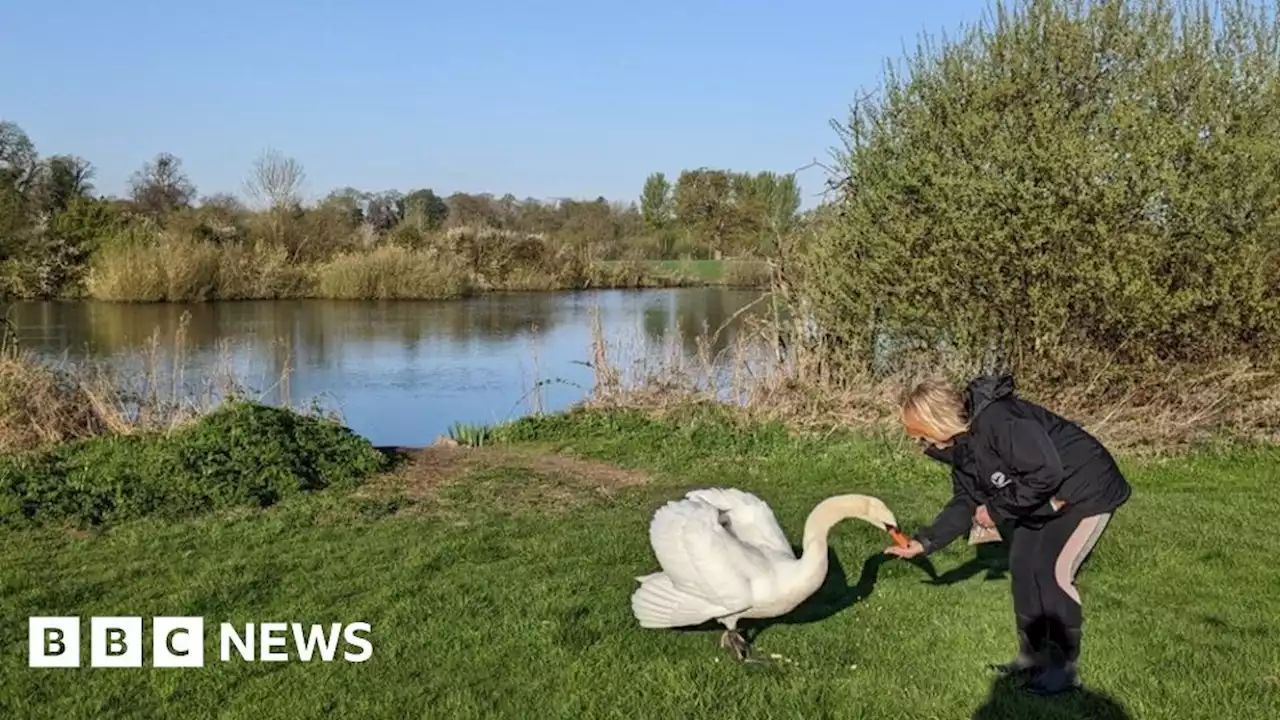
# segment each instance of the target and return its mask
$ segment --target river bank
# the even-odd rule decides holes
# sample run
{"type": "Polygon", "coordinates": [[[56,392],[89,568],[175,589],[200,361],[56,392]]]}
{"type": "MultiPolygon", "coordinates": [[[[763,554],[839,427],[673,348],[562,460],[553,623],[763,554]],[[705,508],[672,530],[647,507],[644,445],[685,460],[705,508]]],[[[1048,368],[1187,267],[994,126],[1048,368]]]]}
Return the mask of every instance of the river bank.
{"type": "Polygon", "coordinates": [[[423,446],[458,424],[491,424],[532,412],[558,412],[590,395],[598,382],[596,353],[604,353],[606,366],[635,377],[655,372],[730,367],[740,345],[753,343],[752,329],[765,312],[759,291],[716,288],[597,290],[568,293],[501,293],[448,301],[347,301],[305,300],[132,304],[64,301],[15,303],[6,308],[12,333],[0,380],[0,396],[14,399],[0,406],[0,436],[5,425],[30,437],[32,428],[45,427],[49,436],[75,437],[87,432],[86,423],[114,427],[140,416],[144,427],[162,427],[210,407],[232,394],[269,403],[336,413],[358,433],[378,445],[423,446]]]}
{"type": "Polygon", "coordinates": [[[701,287],[762,288],[770,283],[767,262],[750,258],[715,260],[585,260],[575,255],[523,263],[506,252],[498,257],[468,257],[431,248],[417,249],[385,244],[369,250],[343,253],[320,262],[292,263],[280,251],[173,240],[179,247],[127,247],[113,251],[89,269],[84,282],[70,298],[132,303],[307,299],[374,300],[458,300],[492,292],[552,292],[595,289],[635,289],[701,287]]]}
{"type": "MultiPolygon", "coordinates": [[[[27,668],[23,651],[0,659],[0,712],[11,717],[147,717],[174,711],[196,715],[216,706],[227,718],[391,717],[408,707],[439,717],[523,717],[533,709],[556,715],[713,718],[731,704],[745,717],[836,715],[1017,718],[1056,714],[1105,718],[1264,717],[1279,693],[1274,635],[1280,621],[1274,568],[1229,559],[1280,552],[1273,535],[1237,533],[1238,527],[1264,527],[1279,509],[1270,478],[1276,452],[1235,452],[1165,461],[1123,460],[1136,492],[1099,545],[1080,581],[1090,617],[1084,667],[1086,693],[1043,701],[999,684],[982,668],[1012,653],[1006,566],[999,547],[951,546],[924,564],[885,560],[885,534],[854,519],[831,531],[832,565],[825,585],[798,611],[757,635],[754,650],[772,665],[738,666],[717,643],[718,633],[638,629],[627,609],[635,577],[655,569],[646,531],[651,511],[691,487],[725,484],[756,492],[773,506],[788,537],[797,538],[806,513],[827,494],[862,491],[885,499],[908,532],[927,522],[947,498],[946,473],[907,447],[846,434],[800,437],[777,425],[741,425],[721,413],[694,409],[662,422],[628,411],[596,411],[521,420],[500,429],[484,448],[436,448],[412,453],[387,472],[364,473],[360,485],[294,493],[268,508],[238,505],[184,520],[143,517],[88,533],[50,526],[0,534],[0,607],[7,616],[199,616],[205,618],[205,668],[184,674],[141,668],[89,674],[27,668]],[[371,656],[363,663],[334,662],[302,661],[290,641],[283,648],[290,663],[218,661],[218,624],[220,622],[370,623],[371,656]],[[1137,533],[1161,542],[1135,545],[1137,533]]],[[[24,624],[0,627],[0,642],[25,648],[24,624]]]]}
{"type": "MultiPolygon", "coordinates": [[[[651,339],[679,352],[658,358],[627,377],[599,330],[610,309],[629,308],[622,325],[681,326],[656,308],[675,308],[692,297],[666,291],[637,306],[572,301],[584,331],[591,403],[504,422],[449,423],[457,443],[394,452],[325,417],[252,404],[197,406],[164,394],[181,358],[272,327],[252,311],[233,324],[226,308],[253,309],[253,304],[210,304],[198,323],[187,309],[158,304],[152,312],[180,313],[174,351],[149,363],[135,394],[120,391],[111,375],[65,377],[11,348],[0,365],[5,412],[25,406],[29,422],[7,421],[0,428],[62,428],[63,436],[11,438],[0,468],[0,609],[10,616],[197,616],[205,619],[208,649],[221,622],[369,623],[373,655],[362,664],[292,658],[268,673],[262,664],[208,661],[196,680],[139,669],[73,679],[24,666],[21,652],[1,660],[0,713],[14,717],[147,716],[175,707],[194,715],[216,705],[229,717],[308,718],[332,713],[389,716],[409,705],[447,717],[516,717],[534,709],[575,716],[718,717],[726,701],[754,716],[845,714],[927,716],[954,714],[1008,720],[1057,712],[1093,717],[1261,717],[1280,691],[1270,629],[1280,626],[1276,571],[1230,557],[1261,557],[1280,549],[1266,534],[1238,534],[1238,527],[1261,527],[1280,510],[1273,488],[1276,447],[1204,446],[1157,457],[1117,452],[1136,491],[1089,562],[1080,583],[1091,610],[1084,693],[1054,701],[1037,700],[992,680],[982,668],[1012,652],[1004,548],[952,546],[922,564],[885,560],[883,533],[854,520],[831,532],[832,565],[823,587],[798,610],[758,634],[754,648],[771,666],[738,666],[716,644],[717,632],[655,632],[638,628],[626,610],[635,577],[655,569],[646,526],[654,508],[696,486],[727,485],[759,493],[794,539],[813,505],[832,493],[861,492],[886,500],[908,533],[928,523],[948,496],[946,473],[889,428],[872,422],[813,432],[783,421],[782,379],[735,385],[736,354],[752,334],[743,328],[714,355],[731,357],[720,382],[746,393],[738,404],[717,404],[707,365],[709,334],[657,334],[651,339]],[[1162,540],[1135,550],[1135,533],[1162,540]],[[1231,687],[1229,698],[1203,691],[1231,687]]],[[[339,352],[360,332],[394,336],[406,327],[376,313],[393,306],[412,318],[420,306],[328,304],[352,313],[345,322],[310,315],[330,336],[307,357],[330,357],[342,374],[360,376],[386,361],[386,345],[376,341],[355,354],[339,352]]],[[[491,321],[460,323],[459,365],[478,363],[477,338],[522,351],[521,335],[531,327],[528,302],[492,306],[483,301],[465,312],[491,321]]],[[[40,305],[45,331],[111,327],[96,312],[119,305],[40,305]]],[[[129,359],[147,342],[121,331],[113,351],[129,359]]],[[[404,347],[425,348],[440,341],[445,322],[404,347]]],[[[703,298],[738,323],[754,300],[721,307],[703,298]]],[[[0,641],[23,645],[22,624],[0,628],[0,641]]],[[[858,412],[848,396],[824,399],[858,412]]],[[[816,393],[791,387],[791,403],[816,393]]],[[[272,305],[283,319],[299,309],[272,305]]]]}
{"type": "MultiPolygon", "coordinates": [[[[86,301],[19,302],[8,305],[0,381],[0,448],[23,447],[41,437],[55,440],[131,427],[168,427],[234,396],[338,415],[360,435],[381,446],[423,447],[456,429],[489,425],[531,413],[556,412],[586,401],[595,407],[640,409],[658,416],[687,404],[727,403],[747,421],[779,422],[818,434],[833,428],[894,432],[897,397],[916,372],[833,372],[803,343],[778,343],[769,293],[706,287],[554,293],[491,293],[463,300],[411,301],[294,300],[139,304],[86,301]]],[[[1280,437],[1275,421],[1280,375],[1275,368],[1233,360],[1164,366],[1159,371],[1104,377],[1105,365],[1088,375],[1049,384],[1019,382],[1021,392],[1087,427],[1112,447],[1158,454],[1226,443],[1276,443],[1280,437]]],[[[966,370],[943,360],[927,370],[964,380],[966,370]]]]}

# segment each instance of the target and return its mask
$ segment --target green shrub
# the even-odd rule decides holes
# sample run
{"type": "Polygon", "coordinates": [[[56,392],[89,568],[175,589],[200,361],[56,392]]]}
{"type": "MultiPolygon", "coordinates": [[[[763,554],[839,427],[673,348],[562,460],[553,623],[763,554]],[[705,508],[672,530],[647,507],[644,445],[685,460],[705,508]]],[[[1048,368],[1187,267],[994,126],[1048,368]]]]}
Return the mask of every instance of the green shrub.
{"type": "Polygon", "coordinates": [[[939,349],[970,363],[998,364],[1039,380],[1082,379],[1108,361],[1135,370],[1170,363],[1210,363],[1236,357],[1270,363],[1280,347],[1280,72],[1280,34],[1274,10],[1250,10],[1247,3],[1228,4],[1216,23],[1206,5],[1152,0],[1025,0],[999,4],[990,23],[969,29],[953,42],[922,45],[904,73],[890,72],[880,93],[857,105],[843,130],[842,183],[829,220],[797,247],[804,280],[799,289],[818,324],[864,366],[888,338],[916,358],[937,357],[939,349]]]}
{"type": "Polygon", "coordinates": [[[355,487],[363,478],[387,468],[388,460],[368,442],[343,426],[283,409],[250,403],[231,403],[190,425],[168,435],[135,435],[106,437],[61,444],[40,452],[0,459],[0,525],[64,521],[89,525],[149,516],[179,518],[233,506],[268,506],[294,495],[336,486],[355,487]]]}

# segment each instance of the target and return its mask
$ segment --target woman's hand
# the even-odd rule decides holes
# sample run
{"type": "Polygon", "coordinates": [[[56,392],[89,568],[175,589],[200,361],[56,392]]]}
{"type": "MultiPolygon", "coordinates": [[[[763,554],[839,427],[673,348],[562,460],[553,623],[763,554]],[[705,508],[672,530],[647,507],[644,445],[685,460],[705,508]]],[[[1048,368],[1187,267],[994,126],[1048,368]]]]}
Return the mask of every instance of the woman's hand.
{"type": "Polygon", "coordinates": [[[985,528],[990,528],[995,526],[995,524],[991,518],[988,510],[985,505],[981,505],[975,510],[974,519],[976,523],[985,528]]]}
{"type": "Polygon", "coordinates": [[[895,544],[886,548],[884,554],[900,557],[906,559],[910,559],[922,554],[925,551],[922,545],[918,540],[913,540],[904,548],[895,544]]]}

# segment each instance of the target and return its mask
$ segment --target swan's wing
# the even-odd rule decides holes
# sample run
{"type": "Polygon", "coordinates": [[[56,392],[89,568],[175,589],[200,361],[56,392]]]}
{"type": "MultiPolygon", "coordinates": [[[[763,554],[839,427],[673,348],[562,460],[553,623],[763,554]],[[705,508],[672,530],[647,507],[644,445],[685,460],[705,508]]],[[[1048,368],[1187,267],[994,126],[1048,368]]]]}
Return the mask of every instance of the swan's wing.
{"type": "Polygon", "coordinates": [[[656,511],[650,525],[650,540],[658,561],[676,588],[723,608],[725,615],[751,606],[753,602],[752,581],[772,577],[773,569],[767,559],[757,551],[741,543],[720,522],[720,511],[712,505],[696,499],[685,499],[668,503],[656,511]]]}
{"type": "Polygon", "coordinates": [[[703,501],[726,513],[729,531],[746,543],[790,558],[795,557],[792,547],[769,505],[752,493],[732,488],[706,488],[689,492],[686,497],[703,501]]]}

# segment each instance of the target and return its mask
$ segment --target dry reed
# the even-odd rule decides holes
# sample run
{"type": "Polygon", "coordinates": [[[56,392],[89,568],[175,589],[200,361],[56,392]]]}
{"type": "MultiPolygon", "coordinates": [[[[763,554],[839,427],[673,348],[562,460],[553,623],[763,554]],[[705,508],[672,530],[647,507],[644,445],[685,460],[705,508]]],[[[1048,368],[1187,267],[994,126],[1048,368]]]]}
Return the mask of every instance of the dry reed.
{"type": "MultiPolygon", "coordinates": [[[[412,246],[389,243],[368,245],[353,238],[350,248],[318,261],[298,262],[283,245],[266,242],[217,242],[177,231],[157,231],[143,236],[127,235],[110,239],[96,254],[85,280],[87,295],[95,299],[118,302],[200,302],[218,300],[309,298],[364,300],[415,299],[452,299],[487,291],[551,291],[597,288],[634,288],[669,287],[705,284],[690,273],[659,272],[651,262],[642,260],[598,261],[586,249],[555,244],[543,237],[487,228],[457,228],[441,235],[415,238],[412,246]]],[[[734,284],[750,283],[750,276],[735,278],[734,284]]]]}
{"type": "MultiPolygon", "coordinates": [[[[661,417],[685,411],[693,406],[710,405],[730,411],[744,421],[778,421],[799,431],[855,430],[900,438],[898,404],[903,392],[925,375],[942,375],[958,379],[974,376],[978,369],[947,361],[929,368],[908,368],[880,375],[858,373],[835,376],[819,361],[819,353],[805,347],[782,350],[775,324],[767,318],[753,317],[718,352],[710,352],[723,328],[701,330],[692,356],[672,340],[658,353],[644,351],[631,356],[617,339],[605,338],[598,320],[592,327],[591,348],[595,384],[584,407],[638,409],[661,417]]],[[[1138,454],[1177,450],[1220,439],[1256,443],[1280,443],[1280,370],[1257,367],[1245,361],[1229,361],[1211,365],[1169,367],[1161,374],[1146,373],[1123,381],[1103,368],[1078,382],[1021,390],[1021,394],[1084,426],[1111,447],[1138,454]]]]}
{"type": "Polygon", "coordinates": [[[284,248],[262,244],[223,244],[162,231],[153,242],[123,242],[107,245],[99,251],[86,279],[86,290],[93,299],[122,302],[199,302],[216,299],[271,299],[297,296],[308,292],[308,268],[289,264],[284,248]]]}
{"type": "Polygon", "coordinates": [[[335,299],[442,299],[462,297],[472,292],[472,280],[452,257],[444,256],[433,250],[410,250],[398,246],[384,245],[371,250],[343,254],[317,268],[317,296],[335,299]]]}
{"type": "MultiPolygon", "coordinates": [[[[186,336],[189,317],[185,313],[167,348],[156,331],[145,348],[128,368],[103,359],[71,360],[65,356],[54,362],[18,345],[8,333],[0,340],[0,453],[27,450],[62,442],[106,435],[123,435],[137,432],[168,431],[193,420],[230,399],[254,399],[254,394],[235,372],[230,343],[221,343],[213,370],[191,379],[186,363],[186,336]]],[[[258,397],[275,389],[277,382],[287,386],[289,371],[287,367],[258,397]]]]}

